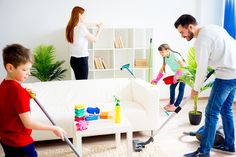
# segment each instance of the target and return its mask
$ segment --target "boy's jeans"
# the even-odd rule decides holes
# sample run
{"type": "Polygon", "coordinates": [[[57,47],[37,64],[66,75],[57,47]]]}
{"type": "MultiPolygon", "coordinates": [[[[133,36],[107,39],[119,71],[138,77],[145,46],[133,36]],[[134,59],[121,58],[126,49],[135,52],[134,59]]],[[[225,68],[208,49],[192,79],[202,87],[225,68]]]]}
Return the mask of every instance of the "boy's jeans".
{"type": "Polygon", "coordinates": [[[1,142],[0,142],[3,148],[5,155],[5,157],[38,157],[37,152],[35,150],[34,143],[28,145],[23,147],[14,147],[6,145],[1,142]]]}
{"type": "Polygon", "coordinates": [[[170,104],[174,104],[176,107],[179,106],[183,98],[184,94],[185,84],[182,82],[178,82],[175,84],[171,84],[170,87],[170,104]],[[179,83],[179,91],[178,96],[175,102],[175,91],[176,87],[179,83]]]}
{"type": "Polygon", "coordinates": [[[217,122],[218,120],[219,114],[221,114],[224,132],[225,136],[225,140],[224,147],[229,149],[233,149],[234,147],[235,136],[234,131],[234,122],[233,117],[232,106],[234,99],[236,88],[236,79],[227,80],[219,79],[215,79],[214,85],[213,85],[209,99],[205,111],[205,127],[200,145],[199,151],[204,154],[208,154],[209,153],[212,146],[213,146],[216,129],[217,122]]]}

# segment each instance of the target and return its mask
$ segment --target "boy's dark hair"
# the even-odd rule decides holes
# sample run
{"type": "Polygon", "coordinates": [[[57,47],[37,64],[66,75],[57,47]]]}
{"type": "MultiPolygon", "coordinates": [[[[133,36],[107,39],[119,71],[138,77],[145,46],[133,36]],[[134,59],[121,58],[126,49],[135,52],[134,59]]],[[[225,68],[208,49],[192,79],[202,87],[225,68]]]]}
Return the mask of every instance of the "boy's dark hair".
{"type": "Polygon", "coordinates": [[[189,24],[196,25],[198,24],[195,18],[191,15],[187,14],[184,14],[180,16],[176,21],[174,25],[175,25],[175,29],[176,27],[177,29],[180,24],[182,27],[187,27],[189,24]]]}
{"type": "Polygon", "coordinates": [[[16,68],[20,65],[29,62],[33,63],[32,55],[30,49],[26,48],[19,44],[10,44],[12,45],[7,45],[3,50],[3,55],[2,53],[3,58],[3,62],[5,69],[6,67],[6,65],[10,63],[11,64],[16,68]]]}

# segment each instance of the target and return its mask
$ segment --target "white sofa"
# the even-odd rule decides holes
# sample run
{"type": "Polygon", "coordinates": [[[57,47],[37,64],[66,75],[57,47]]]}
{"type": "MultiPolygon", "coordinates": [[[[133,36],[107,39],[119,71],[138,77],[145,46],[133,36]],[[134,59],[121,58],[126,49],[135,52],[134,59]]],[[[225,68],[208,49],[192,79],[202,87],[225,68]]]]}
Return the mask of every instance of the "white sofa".
{"type": "MultiPolygon", "coordinates": [[[[36,97],[41,104],[47,111],[57,125],[63,128],[68,133],[68,137],[72,137],[73,133],[74,109],[74,105],[79,104],[83,104],[87,107],[99,107],[101,111],[104,111],[115,108],[114,100],[114,96],[120,97],[122,111],[132,126],[133,131],[153,130],[157,128],[159,104],[158,88],[140,79],[117,78],[119,79],[106,79],[84,80],[57,81],[29,83],[24,83],[23,86],[32,89],[36,93],[36,97]]],[[[31,100],[31,114],[34,120],[49,124],[49,121],[33,100],[31,100]]],[[[44,140],[57,139],[51,132],[43,131],[33,131],[33,136],[36,141],[44,140]]]]}

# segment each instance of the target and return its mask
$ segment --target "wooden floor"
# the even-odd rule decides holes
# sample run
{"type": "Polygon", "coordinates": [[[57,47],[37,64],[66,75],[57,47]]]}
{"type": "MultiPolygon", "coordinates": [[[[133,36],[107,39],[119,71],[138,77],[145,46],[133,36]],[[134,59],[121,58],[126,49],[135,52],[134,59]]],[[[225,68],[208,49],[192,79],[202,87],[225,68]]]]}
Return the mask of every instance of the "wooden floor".
{"type": "MultiPolygon", "coordinates": [[[[196,131],[199,127],[203,125],[204,121],[204,118],[202,121],[200,125],[198,126],[193,126],[189,124],[188,119],[188,111],[192,109],[194,103],[190,102],[188,104],[184,106],[182,110],[170,121],[168,123],[155,138],[155,141],[158,141],[158,146],[164,154],[167,154],[163,157],[181,157],[186,153],[191,152],[196,150],[199,145],[199,143],[195,137],[185,136],[182,133],[185,131],[196,131]]],[[[105,143],[114,142],[114,136],[108,136],[92,137],[84,138],[83,141],[83,145],[87,145],[88,146],[92,143],[105,143]]],[[[60,142],[58,142],[52,141],[52,143],[48,142],[44,142],[36,143],[37,150],[38,149],[50,149],[56,147],[60,147],[64,146],[64,144],[60,142]]],[[[150,133],[148,132],[140,132],[138,133],[134,133],[134,138],[136,139],[140,139],[145,141],[149,137],[150,133]]],[[[236,155],[228,155],[219,153],[211,152],[211,157],[236,157],[236,155]]],[[[160,107],[160,119],[161,123],[165,121],[168,117],[160,107]]],[[[207,102],[207,100],[199,100],[199,109],[204,112],[204,109],[207,102]]],[[[167,101],[161,101],[159,105],[163,107],[166,103],[167,105],[167,101]]],[[[233,109],[234,113],[234,117],[236,117],[236,106],[234,103],[233,109]]],[[[0,157],[4,157],[1,146],[0,149],[0,157]]],[[[123,138],[126,136],[122,136],[123,138]]]]}

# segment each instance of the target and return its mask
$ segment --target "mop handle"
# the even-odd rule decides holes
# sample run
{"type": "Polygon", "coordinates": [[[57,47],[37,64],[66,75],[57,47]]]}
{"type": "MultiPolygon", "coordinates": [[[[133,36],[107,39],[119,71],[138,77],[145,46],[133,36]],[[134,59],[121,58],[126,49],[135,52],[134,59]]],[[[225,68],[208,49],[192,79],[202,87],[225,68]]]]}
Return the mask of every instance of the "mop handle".
{"type": "Polygon", "coordinates": [[[147,81],[150,82],[151,80],[151,69],[152,55],[152,49],[153,51],[152,42],[152,38],[150,38],[150,45],[149,52],[148,65],[148,72],[147,81]]]}
{"type": "Polygon", "coordinates": [[[136,78],[132,71],[128,68],[127,69],[131,75],[135,78],[136,78]]]}
{"type": "MultiPolygon", "coordinates": [[[[51,123],[55,126],[56,126],[55,122],[53,120],[49,115],[47,112],[36,98],[36,94],[31,92],[29,92],[30,97],[33,98],[36,103],[43,112],[47,117],[51,123]]],[[[63,134],[65,142],[67,143],[76,155],[78,157],[80,157],[78,152],[77,152],[75,148],[68,138],[65,134],[63,134]]]]}

